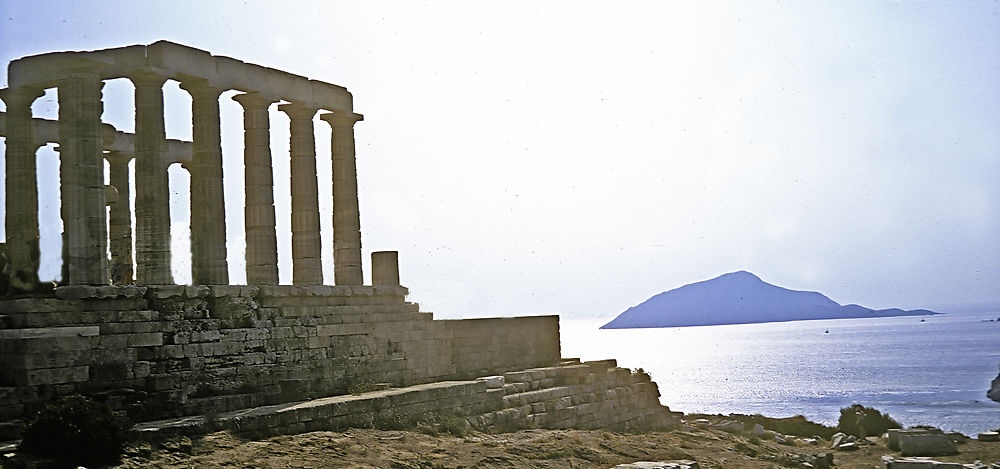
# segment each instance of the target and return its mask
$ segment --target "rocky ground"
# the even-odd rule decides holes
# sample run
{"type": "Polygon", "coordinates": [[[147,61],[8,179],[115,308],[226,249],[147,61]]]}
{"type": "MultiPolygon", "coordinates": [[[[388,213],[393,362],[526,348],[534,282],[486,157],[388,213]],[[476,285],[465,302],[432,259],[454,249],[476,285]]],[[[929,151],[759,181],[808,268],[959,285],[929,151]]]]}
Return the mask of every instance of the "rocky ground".
{"type": "MultiPolygon", "coordinates": [[[[882,455],[898,455],[879,438],[864,440],[857,450],[848,452],[829,450],[829,442],[822,440],[812,444],[800,439],[784,444],[746,434],[735,434],[707,426],[685,426],[678,430],[637,434],[575,430],[524,430],[512,433],[490,434],[471,432],[464,436],[432,435],[417,432],[356,429],[340,432],[316,432],[253,440],[223,431],[192,439],[178,437],[152,444],[145,443],[130,446],[121,468],[153,467],[158,468],[230,467],[251,468],[315,468],[338,467],[363,468],[606,468],[638,461],[696,460],[701,468],[736,468],[824,467],[815,457],[832,452],[835,468],[877,468],[882,455]]],[[[933,458],[938,461],[969,463],[979,460],[987,463],[1000,462],[1000,442],[982,442],[972,440],[959,445],[960,455],[933,458]]]]}

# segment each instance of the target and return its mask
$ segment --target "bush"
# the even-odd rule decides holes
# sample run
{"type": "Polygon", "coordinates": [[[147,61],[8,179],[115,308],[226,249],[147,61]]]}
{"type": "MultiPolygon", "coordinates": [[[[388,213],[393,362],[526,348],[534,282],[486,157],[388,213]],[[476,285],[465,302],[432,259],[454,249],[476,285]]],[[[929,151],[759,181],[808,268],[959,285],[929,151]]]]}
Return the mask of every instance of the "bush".
{"type": "Polygon", "coordinates": [[[901,424],[890,416],[870,407],[866,407],[859,404],[855,404],[841,409],[837,427],[841,432],[861,438],[868,436],[877,436],[882,434],[891,428],[902,428],[901,424]]]}
{"type": "Polygon", "coordinates": [[[123,451],[127,429],[131,426],[126,419],[114,413],[106,404],[93,401],[79,394],[57,399],[45,405],[29,422],[19,447],[20,451],[40,456],[53,457],[73,465],[84,465],[88,466],[117,463],[123,451]]]}
{"type": "Polygon", "coordinates": [[[463,418],[458,416],[447,414],[435,414],[427,417],[416,422],[415,426],[417,431],[430,435],[438,435],[443,433],[447,433],[457,437],[464,437],[470,430],[470,424],[463,418]]]}

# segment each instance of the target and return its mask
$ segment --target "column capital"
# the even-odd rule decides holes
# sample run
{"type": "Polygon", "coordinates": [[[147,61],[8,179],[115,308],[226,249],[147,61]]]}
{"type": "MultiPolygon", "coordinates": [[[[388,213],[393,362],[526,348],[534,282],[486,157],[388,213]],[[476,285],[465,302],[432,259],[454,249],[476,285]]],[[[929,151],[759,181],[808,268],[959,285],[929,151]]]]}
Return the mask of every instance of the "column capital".
{"type": "Polygon", "coordinates": [[[193,97],[214,97],[216,100],[226,89],[213,85],[208,79],[200,78],[184,78],[180,83],[179,87],[187,92],[193,97]]]}
{"type": "Polygon", "coordinates": [[[133,159],[133,155],[127,153],[116,151],[109,151],[103,154],[105,158],[109,163],[116,164],[127,164],[133,159]]]}
{"type": "Polygon", "coordinates": [[[311,120],[319,109],[318,107],[309,105],[303,102],[294,101],[289,103],[279,105],[278,109],[288,115],[290,119],[307,119],[311,120]]]}
{"type": "Polygon", "coordinates": [[[233,100],[241,104],[246,109],[251,109],[260,108],[267,109],[272,104],[278,101],[278,99],[273,98],[263,95],[258,92],[246,92],[248,93],[239,94],[232,97],[233,100]]]}
{"type": "Polygon", "coordinates": [[[118,137],[117,133],[117,129],[113,126],[109,124],[103,123],[101,126],[101,136],[103,148],[108,148],[112,146],[118,137]]]}
{"type": "Polygon", "coordinates": [[[136,87],[162,87],[168,77],[150,69],[139,69],[126,76],[126,77],[130,79],[136,87]]]}
{"type": "Polygon", "coordinates": [[[362,121],[364,117],[360,114],[352,112],[339,110],[334,110],[334,111],[320,115],[320,119],[326,121],[333,127],[351,127],[357,122],[362,121]]]}
{"type": "Polygon", "coordinates": [[[33,87],[19,86],[8,88],[0,89],[0,100],[4,101],[8,108],[16,107],[20,105],[25,105],[30,106],[35,100],[44,95],[44,89],[33,87]]]}

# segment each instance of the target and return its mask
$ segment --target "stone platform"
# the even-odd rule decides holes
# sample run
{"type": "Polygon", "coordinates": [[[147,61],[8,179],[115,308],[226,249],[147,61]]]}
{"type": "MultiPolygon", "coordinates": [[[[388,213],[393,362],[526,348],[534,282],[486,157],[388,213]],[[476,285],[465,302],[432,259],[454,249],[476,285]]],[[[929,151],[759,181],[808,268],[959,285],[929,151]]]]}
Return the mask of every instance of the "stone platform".
{"type": "Polygon", "coordinates": [[[536,368],[468,381],[445,381],[267,406],[241,409],[215,414],[166,419],[138,424],[134,429],[144,435],[158,434],[194,436],[223,429],[259,437],[312,431],[391,426],[437,415],[464,417],[473,429],[484,431],[499,431],[528,428],[578,428],[583,429],[600,428],[627,431],[671,428],[679,423],[679,415],[659,404],[657,386],[644,374],[617,367],[614,360],[581,363],[570,358],[557,366],[536,368]]]}
{"type": "Polygon", "coordinates": [[[79,392],[104,399],[114,407],[150,419],[202,414],[340,395],[378,382],[400,387],[450,380],[463,380],[558,363],[560,359],[558,316],[434,321],[432,313],[420,312],[418,304],[405,301],[406,287],[395,286],[170,286],[72,286],[57,288],[52,296],[0,299],[0,422],[15,421],[53,397],[79,392]]]}

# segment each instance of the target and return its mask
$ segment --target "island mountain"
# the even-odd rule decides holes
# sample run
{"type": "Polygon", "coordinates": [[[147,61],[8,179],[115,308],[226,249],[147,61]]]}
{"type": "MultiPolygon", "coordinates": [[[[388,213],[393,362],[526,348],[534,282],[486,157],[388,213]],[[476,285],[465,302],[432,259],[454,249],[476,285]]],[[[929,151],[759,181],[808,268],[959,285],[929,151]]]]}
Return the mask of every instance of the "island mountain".
{"type": "Polygon", "coordinates": [[[687,285],[655,295],[639,305],[630,308],[602,327],[601,329],[671,327],[755,323],[806,320],[925,315],[939,314],[928,310],[914,310],[906,311],[899,309],[874,310],[853,304],[842,306],[819,292],[791,290],[767,283],[750,272],[740,271],[725,274],[716,278],[687,285]]]}

